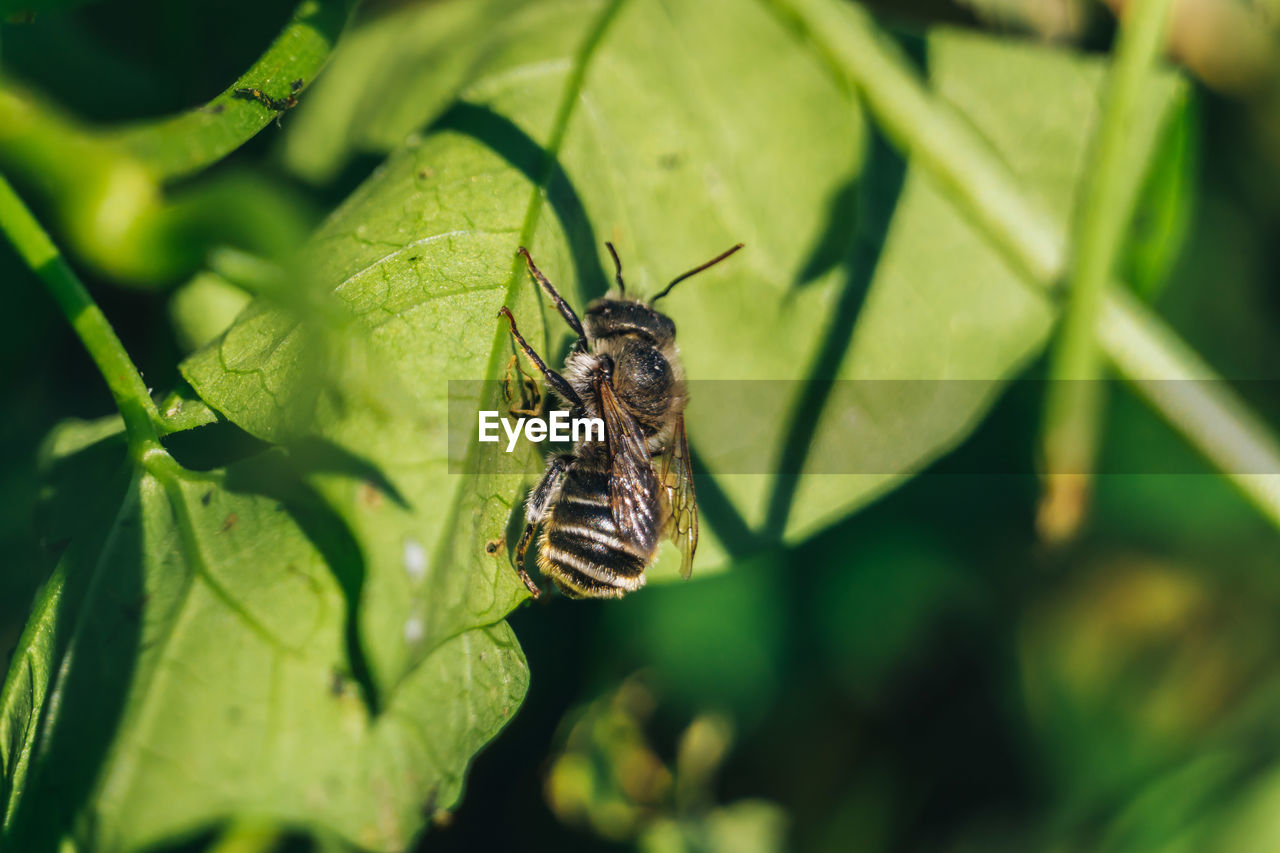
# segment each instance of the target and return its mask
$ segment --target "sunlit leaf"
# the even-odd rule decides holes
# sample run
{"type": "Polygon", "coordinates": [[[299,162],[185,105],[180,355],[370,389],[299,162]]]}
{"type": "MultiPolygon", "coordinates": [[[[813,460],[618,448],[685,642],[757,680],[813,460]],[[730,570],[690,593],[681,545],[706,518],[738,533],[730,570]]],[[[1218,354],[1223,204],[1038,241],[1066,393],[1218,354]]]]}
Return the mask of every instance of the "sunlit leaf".
{"type": "MultiPolygon", "coordinates": [[[[540,4],[505,22],[484,72],[430,134],[395,154],[318,236],[314,258],[330,285],[396,342],[384,352],[419,397],[445,401],[439,377],[495,379],[509,349],[484,316],[506,301],[535,298],[523,273],[497,274],[513,244],[530,242],[545,271],[579,304],[605,289],[600,242],[617,243],[633,290],[652,292],[668,277],[736,240],[747,242],[749,251],[668,299],[691,378],[909,380],[842,397],[799,382],[782,397],[750,407],[691,404],[688,420],[694,451],[707,459],[720,496],[705,500],[700,573],[725,561],[717,536],[729,525],[794,540],[836,520],[952,446],[977,422],[1005,378],[1038,352],[1053,316],[1047,306],[926,175],[903,164],[881,143],[866,158],[857,107],[778,20],[747,7],[732,13],[705,5],[626,4],[603,34],[580,89],[569,92],[567,116],[553,111],[573,77],[571,26],[550,26],[582,5],[540,4]],[[452,296],[402,324],[370,312],[391,297],[408,306],[421,279],[452,296]],[[755,467],[716,465],[721,436],[740,430],[750,420],[755,467]],[[559,169],[546,170],[538,150],[550,139],[559,169]],[[526,176],[549,189],[524,200],[526,176]],[[451,270],[485,268],[495,272],[460,277],[451,270]],[[782,478],[761,474],[775,461],[782,478]],[[421,351],[451,342],[426,359],[421,351]],[[797,471],[848,476],[792,476],[797,471]]],[[[927,41],[927,59],[939,93],[981,129],[1033,195],[1064,223],[1070,217],[1105,68],[1098,60],[943,32],[927,41]]],[[[274,354],[264,382],[288,387],[275,339],[243,325],[219,347],[187,367],[193,383],[234,421],[269,438],[277,420],[261,387],[223,369],[257,369],[255,346],[274,354]]],[[[1135,148],[1152,147],[1180,90],[1178,79],[1166,75],[1155,87],[1133,136],[1135,148]]],[[[478,542],[497,537],[502,521],[495,516],[478,542]]],[[[527,327],[537,316],[517,302],[512,305],[527,327]]],[[[388,472],[404,466],[373,453],[388,472]]]]}
{"type": "Polygon", "coordinates": [[[135,851],[245,813],[333,832],[375,850],[405,848],[430,812],[456,801],[469,757],[512,716],[525,690],[524,660],[505,624],[463,631],[435,646],[373,713],[348,641],[353,608],[348,580],[359,567],[343,527],[325,514],[319,501],[288,487],[288,468],[275,454],[211,474],[190,474],[166,467],[137,471],[100,547],[68,549],[56,580],[67,578],[67,592],[52,586],[38,609],[3,697],[3,771],[10,804],[4,832],[19,849],[48,849],[66,832],[84,850],[135,851]]]}
{"type": "MultiPolygon", "coordinates": [[[[484,577],[499,571],[498,614],[518,595],[507,568],[482,554],[483,543],[500,537],[519,496],[518,480],[510,480],[485,498],[491,509],[479,529],[457,529],[457,520],[474,518],[468,480],[447,478],[443,449],[448,379],[499,379],[513,349],[495,314],[506,303],[552,363],[560,361],[563,326],[537,331],[547,313],[526,274],[514,264],[514,248],[527,243],[545,271],[577,307],[606,290],[604,240],[617,243],[632,290],[652,294],[669,278],[741,240],[749,249],[669,299],[690,376],[698,379],[802,376],[841,284],[829,257],[805,288],[794,287],[823,244],[830,206],[857,172],[864,132],[855,102],[830,81],[817,59],[765,10],[751,5],[624,3],[585,57],[578,52],[595,21],[613,10],[603,3],[557,2],[528,5],[500,25],[482,74],[463,90],[463,99],[426,135],[399,151],[334,216],[316,238],[311,260],[321,276],[369,327],[381,370],[397,377],[419,407],[421,421],[406,434],[389,427],[355,429],[356,412],[318,428],[376,463],[423,518],[421,531],[434,560],[465,556],[484,577]],[[557,160],[549,167],[542,150],[550,143],[557,160]]],[[[281,391],[297,383],[294,322],[268,311],[246,318],[216,347],[188,362],[185,373],[203,396],[234,421],[259,436],[276,439],[289,417],[276,403],[281,391]]],[[[713,511],[705,509],[697,572],[705,574],[724,562],[713,511]]],[[[732,493],[765,494],[770,478],[757,474],[736,478],[732,493]]],[[[711,430],[700,431],[697,399],[688,416],[694,451],[717,439],[711,430]]],[[[391,545],[404,537],[357,534],[368,549],[387,548],[386,560],[399,560],[391,545]]],[[[399,589],[382,596],[371,588],[369,597],[402,612],[408,601],[399,589]]],[[[391,642],[369,639],[375,661],[391,642]]],[[[765,430],[776,440],[783,427],[781,419],[765,430]]]]}
{"type": "Polygon", "coordinates": [[[410,133],[442,114],[480,62],[498,27],[494,27],[517,5],[513,0],[446,0],[442,2],[408,4],[362,23],[341,42],[328,67],[306,99],[290,114],[283,152],[286,166],[311,182],[330,180],[350,158],[363,153],[383,154],[400,145],[410,133]]]}
{"type": "MultiPolygon", "coordinates": [[[[847,470],[868,472],[857,478],[809,476],[798,482],[786,529],[794,536],[827,524],[916,471],[964,438],[985,414],[1004,380],[1022,367],[1043,347],[1054,313],[1038,287],[1009,266],[1001,252],[950,201],[946,191],[926,170],[907,165],[886,234],[873,234],[849,277],[851,315],[832,321],[833,341],[822,375],[863,382],[831,400],[804,447],[807,473],[821,474],[828,458],[839,458],[847,470]]],[[[1066,230],[1074,209],[1091,134],[1097,120],[1106,64],[1095,58],[967,33],[936,30],[925,41],[924,62],[937,95],[977,129],[1009,167],[1026,192],[1066,230]]],[[[1145,162],[1176,110],[1185,109],[1185,85],[1179,76],[1168,72],[1154,79],[1128,137],[1134,162],[1145,162]]],[[[1128,175],[1125,193],[1137,193],[1144,176],[1140,171],[1128,175]]],[[[892,169],[893,159],[884,158],[882,168],[892,169]]]]}

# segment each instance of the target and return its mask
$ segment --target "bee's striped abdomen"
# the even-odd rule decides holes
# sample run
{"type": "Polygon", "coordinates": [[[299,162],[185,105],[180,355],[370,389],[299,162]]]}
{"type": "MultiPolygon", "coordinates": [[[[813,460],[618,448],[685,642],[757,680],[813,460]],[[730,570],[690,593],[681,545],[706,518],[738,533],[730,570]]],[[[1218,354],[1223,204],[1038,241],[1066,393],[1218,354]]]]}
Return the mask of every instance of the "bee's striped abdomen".
{"type": "Polygon", "coordinates": [[[566,594],[585,597],[620,597],[644,584],[644,571],[652,557],[635,543],[620,536],[609,505],[609,474],[576,460],[570,467],[543,530],[538,557],[540,567],[566,594]]]}

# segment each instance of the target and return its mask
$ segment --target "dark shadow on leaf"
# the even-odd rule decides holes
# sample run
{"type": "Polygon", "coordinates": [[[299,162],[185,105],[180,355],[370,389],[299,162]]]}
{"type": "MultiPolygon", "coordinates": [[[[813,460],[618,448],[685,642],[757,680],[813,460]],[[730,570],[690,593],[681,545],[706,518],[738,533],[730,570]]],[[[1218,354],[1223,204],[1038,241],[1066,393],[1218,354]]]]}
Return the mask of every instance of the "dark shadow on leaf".
{"type": "Polygon", "coordinates": [[[346,607],[345,642],[352,677],[360,686],[371,715],[377,714],[382,704],[361,643],[360,604],[366,569],[363,552],[345,521],[304,479],[304,472],[333,469],[299,465],[293,454],[272,450],[228,468],[224,485],[229,491],[253,494],[277,500],[281,510],[287,512],[302,532],[321,554],[343,593],[346,607]]]}
{"type": "Polygon", "coordinates": [[[224,831],[220,826],[214,825],[197,831],[189,837],[175,842],[165,842],[146,848],[145,853],[206,853],[211,850],[216,850],[215,844],[224,831]]]}
{"type": "Polygon", "coordinates": [[[850,220],[844,237],[845,263],[848,273],[845,286],[809,373],[800,402],[792,412],[777,470],[777,477],[766,517],[764,532],[769,539],[782,538],[802,474],[803,469],[823,411],[851,341],[856,322],[873,279],[905,179],[906,163],[877,130],[870,137],[861,191],[856,194],[859,209],[850,220]]]}
{"type": "MultiPolygon", "coordinates": [[[[102,516],[84,526],[62,556],[70,570],[58,608],[52,682],[40,717],[30,770],[10,826],[0,847],[17,851],[54,851],[89,801],[111,744],[115,739],[142,646],[143,615],[149,602],[143,584],[144,551],[137,479],[132,478],[124,490],[102,490],[116,500],[115,508],[101,504],[102,516]]],[[[123,469],[126,480],[132,473],[132,465],[123,469]]]]}
{"type": "Polygon", "coordinates": [[[376,465],[345,448],[322,437],[313,435],[304,437],[290,443],[287,449],[294,468],[300,472],[338,474],[361,480],[375,488],[403,509],[411,509],[410,504],[381,470],[376,465]]]}
{"type": "Polygon", "coordinates": [[[828,208],[826,228],[793,282],[793,288],[801,288],[817,280],[830,271],[843,263],[848,258],[850,234],[855,231],[859,207],[859,179],[855,177],[845,184],[833,195],[828,208]]]}
{"type": "Polygon", "coordinates": [[[47,560],[48,571],[53,569],[69,544],[88,535],[105,535],[105,530],[91,531],[105,526],[120,503],[128,485],[127,447],[123,431],[96,441],[67,455],[39,462],[41,494],[35,508],[33,523],[41,548],[41,557],[47,560]],[[94,489],[85,489],[89,483],[96,485],[94,489]],[[107,484],[105,488],[99,488],[99,484],[107,484]]]}
{"type": "Polygon", "coordinates": [[[228,420],[220,420],[207,425],[174,433],[164,438],[163,445],[184,469],[196,471],[208,471],[224,467],[261,453],[272,446],[267,442],[259,439],[228,420]]]}
{"type": "Polygon", "coordinates": [[[710,527],[714,528],[728,555],[735,561],[755,554],[766,544],[766,540],[753,531],[710,471],[706,469],[695,446],[691,448],[692,462],[699,514],[710,527]]]}
{"type": "MultiPolygon", "coordinates": [[[[604,295],[609,285],[599,261],[599,244],[582,201],[568,176],[558,161],[509,119],[485,107],[459,102],[434,123],[431,130],[451,130],[468,135],[497,153],[532,182],[545,188],[547,200],[560,223],[569,246],[582,299],[587,301],[604,295]]],[[[575,307],[582,311],[585,305],[575,307]]]]}
{"type": "MultiPolygon", "coordinates": [[[[205,471],[231,467],[237,463],[267,453],[274,445],[253,436],[228,420],[173,434],[165,439],[165,446],[182,466],[188,470],[205,471]]],[[[309,435],[289,442],[287,447],[294,469],[299,472],[345,475],[365,482],[404,509],[410,508],[408,502],[384,473],[374,464],[340,445],[319,436],[309,435]]]]}

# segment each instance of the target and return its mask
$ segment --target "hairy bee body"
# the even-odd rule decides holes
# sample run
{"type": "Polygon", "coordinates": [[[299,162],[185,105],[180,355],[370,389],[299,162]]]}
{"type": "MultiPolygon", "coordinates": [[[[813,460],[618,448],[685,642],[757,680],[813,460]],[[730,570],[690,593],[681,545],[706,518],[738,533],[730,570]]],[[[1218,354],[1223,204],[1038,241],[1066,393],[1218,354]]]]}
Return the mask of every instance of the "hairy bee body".
{"type": "MultiPolygon", "coordinates": [[[[667,520],[660,501],[634,528],[623,528],[614,517],[611,498],[611,457],[608,441],[579,441],[569,459],[559,491],[552,496],[540,541],[538,567],[568,596],[619,597],[644,585],[645,572],[659,545],[658,535],[667,520]]],[[[624,415],[635,423],[651,461],[664,455],[687,403],[683,375],[674,341],[675,327],[670,319],[641,302],[605,298],[590,305],[583,319],[590,352],[575,352],[567,358],[563,375],[582,401],[585,416],[609,419],[599,400],[599,388],[606,382],[624,415]]]]}
{"type": "Polygon", "coordinates": [[[662,535],[674,541],[682,552],[682,574],[688,578],[697,541],[697,512],[683,416],[688,398],[672,320],[651,306],[678,282],[734,253],[740,245],[676,279],[649,302],[627,298],[616,252],[607,244],[617,266],[618,297],[592,302],[581,321],[522,249],[530,271],[578,337],[561,374],[549,368],[520,335],[510,311],[503,308],[517,343],[543,374],[553,392],[579,416],[601,418],[605,427],[604,440],[580,440],[569,453],[555,455],[525,503],[526,528],[516,549],[516,569],[535,597],[540,591],[524,569],[525,554],[537,526],[542,525],[538,554],[539,569],[568,597],[618,598],[643,586],[647,567],[652,563],[662,535]]]}
{"type": "Polygon", "coordinates": [[[538,562],[540,570],[567,595],[586,597],[619,597],[644,585],[644,573],[653,555],[622,534],[613,518],[609,501],[609,474],[607,468],[593,460],[576,458],[570,465],[543,527],[539,543],[538,562]]]}

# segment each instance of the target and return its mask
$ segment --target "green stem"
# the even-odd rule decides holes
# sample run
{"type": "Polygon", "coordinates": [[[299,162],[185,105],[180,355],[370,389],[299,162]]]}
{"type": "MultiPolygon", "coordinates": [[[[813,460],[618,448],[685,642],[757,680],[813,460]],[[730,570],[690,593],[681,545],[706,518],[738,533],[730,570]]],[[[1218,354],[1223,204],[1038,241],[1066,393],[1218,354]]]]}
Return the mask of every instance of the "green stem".
{"type": "Polygon", "coordinates": [[[148,121],[107,134],[145,166],[156,180],[168,181],[200,171],[240,147],[277,117],[279,111],[257,100],[237,95],[237,90],[257,90],[269,99],[285,102],[299,96],[321,70],[359,0],[301,0],[289,22],[260,58],[224,91],[205,104],[175,116],[148,121]]]}
{"type": "Polygon", "coordinates": [[[198,267],[210,246],[229,244],[267,255],[306,228],[297,210],[255,182],[230,180],[226,175],[215,183],[183,190],[175,200],[166,197],[165,184],[206,168],[247,142],[278,115],[277,107],[298,98],[319,72],[356,5],[356,0],[302,0],[282,33],[244,75],[208,103],[178,115],[105,130],[85,126],[9,80],[0,78],[0,167],[26,193],[50,211],[50,224],[76,257],[119,282],[150,286],[172,282],[198,267]],[[237,90],[256,91],[275,106],[237,95],[237,90]]]}
{"type": "Polygon", "coordinates": [[[105,316],[60,254],[52,241],[4,177],[0,175],[0,232],[6,235],[24,261],[43,282],[89,353],[102,375],[122,415],[132,452],[139,458],[151,452],[165,453],[158,442],[160,415],[140,375],[105,316]]]}
{"type": "Polygon", "coordinates": [[[1273,524],[1280,528],[1280,447],[1266,425],[1212,368],[1168,327],[1125,291],[1116,286],[1103,310],[1098,329],[1099,340],[1112,362],[1129,383],[1245,494],[1273,524]]]}
{"type": "Polygon", "coordinates": [[[1049,380],[1042,443],[1046,482],[1039,520],[1042,535],[1053,541],[1073,536],[1085,512],[1099,436],[1102,407],[1101,361],[1096,333],[1106,292],[1134,209],[1136,194],[1127,191],[1126,174],[1142,168],[1131,160],[1128,143],[1145,81],[1159,57],[1172,0],[1138,0],[1123,21],[1093,154],[1085,169],[1086,179],[1075,232],[1075,252],[1071,265],[1067,300],[1049,360],[1049,380]]]}
{"type": "MultiPolygon", "coordinates": [[[[764,0],[813,44],[840,81],[848,84],[861,95],[888,136],[919,166],[928,170],[948,188],[953,200],[1044,294],[1060,280],[1067,256],[1065,237],[1045,214],[1019,190],[1016,179],[965,122],[931,96],[905,57],[878,29],[863,9],[833,0],[764,0]]],[[[1103,294],[1101,322],[1095,332],[1107,357],[1146,401],[1212,461],[1270,519],[1280,527],[1280,447],[1267,428],[1211,369],[1156,317],[1113,285],[1103,294]]]]}
{"type": "Polygon", "coordinates": [[[1019,269],[1037,282],[1056,282],[1062,274],[1066,257],[1064,241],[1051,217],[1028,204],[1005,166],[959,116],[939,106],[911,70],[908,58],[876,25],[869,13],[852,3],[823,0],[763,0],[807,38],[839,81],[851,85],[875,116],[882,131],[917,166],[927,169],[968,217],[977,223],[1019,269]]]}

